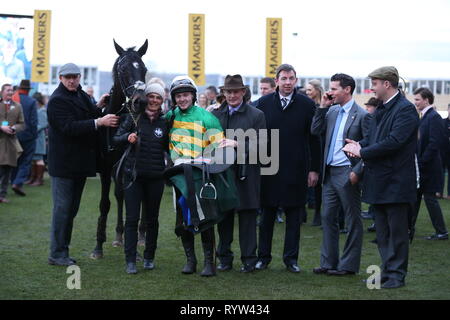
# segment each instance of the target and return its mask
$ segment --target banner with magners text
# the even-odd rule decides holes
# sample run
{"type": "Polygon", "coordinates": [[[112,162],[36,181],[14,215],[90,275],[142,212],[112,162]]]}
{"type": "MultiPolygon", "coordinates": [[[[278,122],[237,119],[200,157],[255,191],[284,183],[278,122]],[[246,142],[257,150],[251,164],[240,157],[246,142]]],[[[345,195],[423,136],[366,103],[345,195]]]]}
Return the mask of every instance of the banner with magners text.
{"type": "Polygon", "coordinates": [[[265,73],[266,77],[270,77],[275,78],[276,74],[276,69],[282,62],[282,18],[266,18],[266,64],[265,73]]]}
{"type": "Polygon", "coordinates": [[[49,82],[50,62],[50,41],[51,19],[51,10],[35,10],[34,17],[34,31],[32,68],[31,81],[34,82],[49,82]]]}
{"type": "Polygon", "coordinates": [[[205,56],[204,52],[205,36],[205,14],[189,14],[189,32],[188,71],[188,75],[194,80],[196,84],[200,86],[205,85],[205,56]]]}

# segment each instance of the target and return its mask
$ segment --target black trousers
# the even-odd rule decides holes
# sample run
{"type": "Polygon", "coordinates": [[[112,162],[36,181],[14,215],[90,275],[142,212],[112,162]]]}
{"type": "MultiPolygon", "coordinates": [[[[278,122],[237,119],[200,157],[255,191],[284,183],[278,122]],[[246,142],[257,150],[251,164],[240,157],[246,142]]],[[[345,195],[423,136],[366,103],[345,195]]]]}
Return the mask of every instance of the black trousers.
{"type": "Polygon", "coordinates": [[[397,279],[403,282],[407,273],[409,249],[408,220],[408,214],[411,204],[405,203],[395,203],[393,204],[374,204],[375,222],[378,248],[382,262],[382,272],[381,277],[397,279]]]}
{"type": "MultiPolygon", "coordinates": [[[[256,231],[257,227],[256,223],[257,209],[247,210],[238,211],[237,214],[239,218],[239,240],[241,255],[241,260],[244,265],[248,265],[255,266],[257,259],[256,251],[257,245],[257,233],[256,231]]],[[[231,249],[231,245],[233,240],[234,222],[235,210],[224,213],[224,218],[218,225],[219,244],[217,250],[217,256],[222,264],[232,264],[234,255],[231,249]]]]}
{"type": "MultiPolygon", "coordinates": [[[[283,260],[286,265],[296,264],[298,259],[299,251],[301,216],[301,207],[283,207],[286,217],[286,224],[283,255],[283,260]]],[[[277,207],[264,207],[262,213],[259,231],[259,236],[258,259],[259,260],[265,263],[269,263],[272,259],[272,254],[271,256],[273,233],[275,216],[277,211],[277,207]]]]}
{"type": "Polygon", "coordinates": [[[431,220],[432,224],[435,229],[436,233],[439,234],[447,233],[447,229],[445,223],[440,205],[436,197],[435,193],[425,192],[424,193],[420,188],[417,193],[417,200],[415,210],[415,215],[413,220],[414,227],[417,219],[421,204],[422,196],[423,195],[424,200],[431,220]]]}
{"type": "Polygon", "coordinates": [[[144,177],[138,176],[135,182],[124,192],[126,212],[125,233],[125,242],[124,246],[125,252],[125,257],[127,262],[136,262],[136,256],[138,236],[138,225],[140,217],[141,205],[145,211],[144,217],[145,237],[145,244],[144,259],[154,259],[155,252],[157,247],[157,241],[159,225],[158,219],[161,200],[164,188],[164,179],[149,179],[144,177]]]}

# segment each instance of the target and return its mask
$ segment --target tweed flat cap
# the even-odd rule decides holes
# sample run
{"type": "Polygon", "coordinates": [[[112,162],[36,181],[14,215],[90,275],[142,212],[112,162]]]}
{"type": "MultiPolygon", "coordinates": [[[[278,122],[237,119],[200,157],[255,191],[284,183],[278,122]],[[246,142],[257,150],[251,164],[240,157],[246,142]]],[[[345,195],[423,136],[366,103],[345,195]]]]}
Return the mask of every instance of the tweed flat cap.
{"type": "Polygon", "coordinates": [[[394,66],[384,66],[386,67],[381,67],[371,72],[368,76],[370,78],[374,79],[387,80],[394,83],[398,83],[399,81],[399,74],[397,70],[394,66]]]}
{"type": "Polygon", "coordinates": [[[63,76],[68,75],[72,75],[81,74],[81,72],[78,66],[72,63],[67,63],[60,68],[59,75],[63,76]]]}

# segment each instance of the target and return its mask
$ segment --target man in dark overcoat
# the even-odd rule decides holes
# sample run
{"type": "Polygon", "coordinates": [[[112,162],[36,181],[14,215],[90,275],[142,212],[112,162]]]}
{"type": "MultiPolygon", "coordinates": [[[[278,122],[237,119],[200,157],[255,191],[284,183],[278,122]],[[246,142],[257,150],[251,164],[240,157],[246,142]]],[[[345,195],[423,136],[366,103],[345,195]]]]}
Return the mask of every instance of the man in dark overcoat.
{"type": "Polygon", "coordinates": [[[417,193],[417,199],[415,211],[415,215],[413,219],[413,225],[415,224],[420,208],[422,197],[423,196],[431,221],[436,233],[425,238],[429,240],[448,240],[448,233],[440,205],[435,194],[442,192],[444,185],[444,175],[442,161],[442,146],[446,139],[445,129],[440,115],[433,109],[434,97],[433,93],[427,88],[419,88],[414,91],[414,102],[419,113],[420,117],[419,133],[418,138],[417,154],[420,176],[420,186],[417,193]]]}
{"type": "MultiPolygon", "coordinates": [[[[244,102],[245,89],[241,75],[227,75],[224,85],[219,89],[223,90],[226,100],[219,108],[211,111],[219,120],[225,132],[226,140],[221,144],[234,147],[237,151],[236,162],[233,166],[240,203],[240,205],[236,210],[239,216],[239,237],[242,266],[240,271],[245,273],[254,271],[257,260],[256,250],[257,246],[257,211],[260,206],[260,166],[258,162],[258,138],[259,130],[267,128],[263,112],[244,102]]],[[[217,253],[220,263],[217,269],[223,271],[232,269],[233,255],[231,244],[233,240],[234,218],[235,210],[225,213],[225,218],[218,224],[219,242],[217,253]]]]}
{"type": "MultiPolygon", "coordinates": [[[[80,85],[81,71],[74,63],[69,63],[62,66],[59,72],[59,78],[61,82],[50,98],[47,109],[49,128],[49,139],[48,162],[52,190],[53,208],[50,241],[50,253],[47,262],[52,265],[72,265],[76,263],[74,259],[69,257],[69,249],[74,219],[78,211],[82,193],[87,177],[96,175],[97,131],[101,126],[112,127],[118,127],[118,117],[112,114],[101,117],[101,109],[93,105],[88,96],[82,89],[80,85]]],[[[104,95],[97,104],[101,108],[104,104],[104,95]]]]}
{"type": "Polygon", "coordinates": [[[372,90],[382,102],[377,108],[369,125],[368,137],[358,142],[346,138],[348,143],[343,150],[357,157],[361,157],[364,162],[364,180],[362,186],[362,200],[374,206],[377,243],[382,262],[381,288],[396,288],[404,286],[407,272],[409,248],[409,217],[408,213],[411,209],[411,204],[415,202],[417,184],[416,179],[415,156],[419,118],[413,104],[407,100],[398,88],[399,80],[398,70],[394,67],[382,67],[369,74],[372,85],[372,90]]]}
{"type": "Polygon", "coordinates": [[[273,161],[277,160],[278,170],[275,174],[267,175],[262,174],[261,196],[263,213],[260,225],[257,270],[266,269],[272,258],[271,254],[274,220],[278,207],[283,207],[286,217],[286,228],[284,244],[283,259],[288,271],[296,273],[300,271],[298,263],[301,217],[301,209],[306,203],[307,186],[316,186],[320,164],[320,141],[318,137],[310,134],[311,125],[315,110],[315,103],[306,96],[298,93],[295,88],[298,79],[294,68],[287,64],[281,64],[276,71],[276,77],[277,89],[274,93],[261,97],[255,104],[257,108],[264,112],[267,124],[270,155],[273,161]],[[271,139],[278,137],[277,132],[279,133],[279,141],[272,143],[271,139]],[[271,150],[272,146],[278,147],[278,150],[271,150]]]}
{"type": "Polygon", "coordinates": [[[29,92],[31,88],[30,84],[30,80],[21,80],[18,91],[20,102],[22,106],[25,122],[25,130],[24,130],[16,135],[22,147],[23,151],[17,162],[17,166],[13,171],[11,175],[11,185],[14,192],[21,196],[25,196],[26,194],[22,188],[25,181],[27,180],[30,173],[32,159],[36,148],[37,128],[37,105],[36,100],[29,96],[29,92]]]}

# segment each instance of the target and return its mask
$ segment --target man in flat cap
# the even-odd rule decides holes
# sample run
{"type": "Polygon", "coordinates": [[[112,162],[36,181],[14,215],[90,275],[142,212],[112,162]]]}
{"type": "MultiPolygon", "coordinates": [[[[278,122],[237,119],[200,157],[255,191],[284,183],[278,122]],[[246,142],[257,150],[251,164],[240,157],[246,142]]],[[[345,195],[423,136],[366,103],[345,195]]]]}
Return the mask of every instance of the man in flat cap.
{"type": "Polygon", "coordinates": [[[368,137],[358,142],[347,139],[348,143],[343,150],[363,159],[365,166],[362,200],[367,203],[372,204],[374,208],[377,243],[382,262],[381,288],[396,288],[404,286],[407,272],[409,247],[409,221],[408,214],[411,204],[415,202],[416,187],[415,151],[416,149],[419,118],[414,106],[411,102],[407,100],[398,88],[399,78],[398,71],[394,66],[378,68],[370,74],[372,89],[376,97],[383,102],[378,106],[370,123],[368,137]]]}
{"type": "Polygon", "coordinates": [[[71,265],[76,263],[74,259],[69,257],[69,247],[72,233],[73,221],[78,211],[82,193],[87,177],[96,175],[97,135],[97,131],[101,126],[112,127],[118,127],[118,117],[112,114],[101,117],[101,108],[104,104],[105,95],[102,96],[96,107],[91,102],[87,93],[83,91],[80,85],[81,71],[74,63],[68,63],[61,67],[59,74],[60,84],[50,98],[47,109],[49,128],[49,139],[48,164],[52,190],[53,204],[53,214],[51,228],[51,243],[48,263],[52,265],[71,265]]]}

